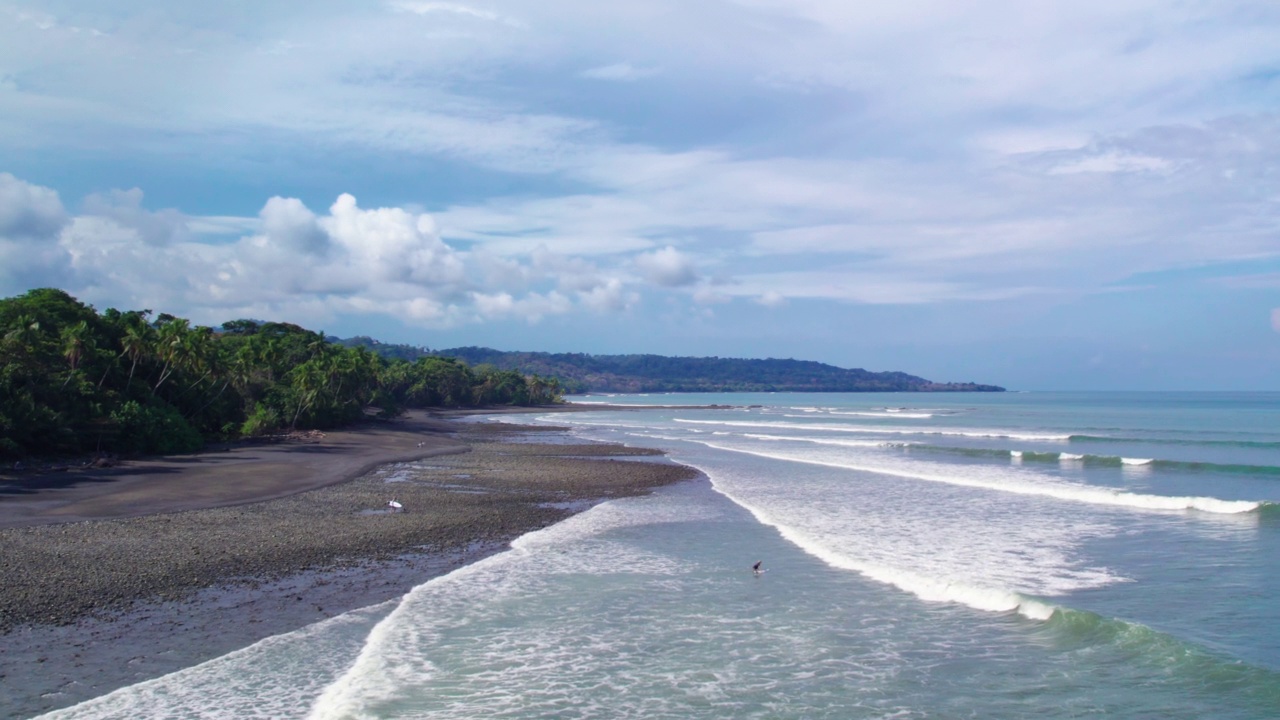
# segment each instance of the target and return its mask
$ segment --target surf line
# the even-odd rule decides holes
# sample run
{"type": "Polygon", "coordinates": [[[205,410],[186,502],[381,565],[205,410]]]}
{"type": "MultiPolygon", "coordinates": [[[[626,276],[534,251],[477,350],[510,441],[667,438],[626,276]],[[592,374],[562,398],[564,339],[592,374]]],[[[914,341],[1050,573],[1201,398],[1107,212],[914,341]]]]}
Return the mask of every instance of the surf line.
{"type": "Polygon", "coordinates": [[[858,561],[831,550],[812,540],[799,531],[778,521],[768,513],[734,495],[719,485],[711,473],[707,473],[712,480],[712,489],[746,510],[762,524],[773,528],[785,539],[806,553],[835,568],[852,571],[878,582],[895,587],[928,602],[951,602],[990,612],[1015,612],[1031,620],[1048,621],[1059,608],[1053,604],[1011,591],[970,586],[953,580],[925,577],[914,573],[858,561]]]}
{"type": "Polygon", "coordinates": [[[909,428],[898,428],[839,425],[816,423],[796,423],[751,421],[702,420],[675,418],[674,422],[690,424],[748,427],[778,428],[796,430],[810,430],[857,433],[903,435],[930,435],[987,438],[1008,438],[1017,440],[1040,441],[1064,441],[1070,439],[1070,435],[1031,434],[1012,431],[975,429],[971,430],[951,430],[931,427],[909,428]]]}
{"type": "Polygon", "coordinates": [[[698,439],[688,439],[711,448],[789,462],[795,462],[925,481],[1004,492],[1021,495],[1046,497],[1074,502],[1149,510],[1186,510],[1190,509],[1219,514],[1239,514],[1256,510],[1264,504],[1256,501],[1231,501],[1208,497],[1164,496],[1121,492],[1105,488],[1095,488],[1077,485],[1046,486],[1008,485],[961,478],[899,471],[889,469],[854,465],[730,447],[698,439]]]}

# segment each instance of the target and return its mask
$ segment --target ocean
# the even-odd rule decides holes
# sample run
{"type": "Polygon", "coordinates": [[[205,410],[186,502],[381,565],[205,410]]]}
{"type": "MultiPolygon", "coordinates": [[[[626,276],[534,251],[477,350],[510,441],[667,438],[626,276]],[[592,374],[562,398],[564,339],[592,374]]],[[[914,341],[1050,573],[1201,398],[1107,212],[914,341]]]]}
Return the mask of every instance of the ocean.
{"type": "Polygon", "coordinates": [[[649,496],[611,501],[515,541],[511,549],[420,585],[400,600],[348,613],[196,666],[49,714],[48,718],[1085,718],[1280,718],[1280,393],[1048,393],[983,394],[723,394],[584,397],[577,401],[635,405],[635,409],[531,416],[581,438],[660,448],[674,461],[701,469],[707,479],[664,488],[649,496]]]}

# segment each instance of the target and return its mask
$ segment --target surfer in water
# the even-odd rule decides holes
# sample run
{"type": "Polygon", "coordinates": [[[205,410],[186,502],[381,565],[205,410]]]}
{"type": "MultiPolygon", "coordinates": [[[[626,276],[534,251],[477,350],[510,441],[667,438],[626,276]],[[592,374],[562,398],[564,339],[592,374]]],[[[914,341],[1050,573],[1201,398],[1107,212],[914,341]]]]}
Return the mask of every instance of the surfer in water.
{"type": "Polygon", "coordinates": [[[757,576],[761,575],[765,571],[762,567],[762,561],[758,561],[752,566],[753,574],[757,576]]]}

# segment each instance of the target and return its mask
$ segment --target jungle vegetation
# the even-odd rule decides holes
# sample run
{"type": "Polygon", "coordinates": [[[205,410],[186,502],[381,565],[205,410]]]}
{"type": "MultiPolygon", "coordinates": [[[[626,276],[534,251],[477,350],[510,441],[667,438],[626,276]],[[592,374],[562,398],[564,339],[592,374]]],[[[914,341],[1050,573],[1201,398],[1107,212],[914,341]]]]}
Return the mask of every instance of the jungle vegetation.
{"type": "Polygon", "coordinates": [[[546,404],[560,401],[561,389],[556,381],[482,364],[474,367],[454,358],[422,355],[411,361],[384,358],[364,347],[347,347],[329,341],[324,335],[289,323],[233,320],[217,328],[197,325],[184,318],[148,310],[96,310],[59,289],[44,288],[0,300],[0,457],[15,458],[106,452],[137,455],[194,452],[210,441],[230,440],[292,430],[335,428],[364,418],[371,407],[384,416],[395,416],[407,408],[546,404]]]}
{"type": "Polygon", "coordinates": [[[675,357],[646,354],[616,355],[594,355],[577,353],[509,352],[477,347],[460,347],[432,352],[439,356],[455,357],[472,364],[483,364],[556,378],[568,393],[599,392],[864,392],[1000,392],[1005,388],[969,382],[936,382],[898,371],[876,372],[863,369],[848,369],[817,362],[791,359],[753,359],[706,357],[675,357]]]}

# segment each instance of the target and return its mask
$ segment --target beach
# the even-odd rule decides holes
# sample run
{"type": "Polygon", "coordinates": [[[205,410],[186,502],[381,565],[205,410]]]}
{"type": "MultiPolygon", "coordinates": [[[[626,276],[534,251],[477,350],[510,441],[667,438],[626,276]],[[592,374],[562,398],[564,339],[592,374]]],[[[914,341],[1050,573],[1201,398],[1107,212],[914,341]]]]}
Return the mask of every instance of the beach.
{"type": "Polygon", "coordinates": [[[256,642],[355,609],[393,600],[425,581],[502,550],[516,537],[556,522],[605,499],[634,495],[696,476],[695,470],[663,461],[660,452],[602,443],[574,443],[561,429],[458,421],[459,414],[414,412],[392,422],[371,421],[351,429],[301,435],[271,444],[231,446],[196,455],[127,462],[111,468],[68,467],[21,478],[0,474],[0,563],[6,580],[0,592],[0,716],[29,717],[208,660],[256,642]],[[397,474],[397,463],[416,463],[412,482],[397,474]],[[387,506],[394,498],[404,511],[387,506]]]}

